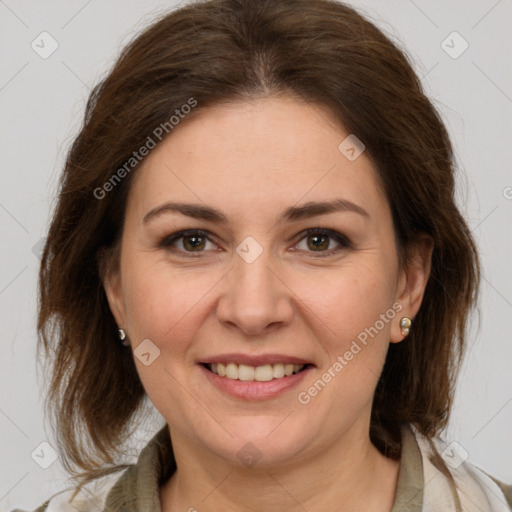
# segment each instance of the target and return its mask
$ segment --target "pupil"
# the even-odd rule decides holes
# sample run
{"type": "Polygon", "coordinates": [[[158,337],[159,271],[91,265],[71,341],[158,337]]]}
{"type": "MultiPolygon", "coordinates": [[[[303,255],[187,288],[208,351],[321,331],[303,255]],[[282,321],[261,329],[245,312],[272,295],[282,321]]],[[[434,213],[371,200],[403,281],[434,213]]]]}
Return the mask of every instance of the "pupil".
{"type": "Polygon", "coordinates": [[[197,248],[201,246],[201,239],[202,237],[194,235],[186,237],[188,238],[185,239],[188,240],[188,244],[193,248],[197,248]]]}
{"type": "Polygon", "coordinates": [[[326,246],[325,245],[325,240],[328,238],[324,235],[313,235],[312,238],[313,241],[314,239],[313,246],[315,248],[322,248],[322,245],[326,246]],[[324,241],[324,243],[317,243],[319,239],[323,239],[324,241]]]}

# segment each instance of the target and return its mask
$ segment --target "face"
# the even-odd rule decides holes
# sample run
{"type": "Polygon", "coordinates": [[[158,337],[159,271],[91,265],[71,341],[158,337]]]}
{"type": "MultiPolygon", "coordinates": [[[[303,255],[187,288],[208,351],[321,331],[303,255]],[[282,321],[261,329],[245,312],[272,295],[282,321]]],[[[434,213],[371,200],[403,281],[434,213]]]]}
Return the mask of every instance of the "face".
{"type": "Polygon", "coordinates": [[[349,140],[339,147],[349,134],[322,107],[287,97],[274,97],[212,107],[183,122],[147,156],[132,185],[127,203],[118,271],[109,273],[104,282],[112,313],[130,338],[137,369],[147,394],[172,429],[173,442],[185,441],[203,452],[241,465],[250,456],[265,465],[293,463],[314,455],[344,439],[367,438],[372,399],[390,342],[402,341],[399,319],[417,313],[428,274],[428,264],[399,269],[390,209],[366,152],[354,159],[349,140]]]}

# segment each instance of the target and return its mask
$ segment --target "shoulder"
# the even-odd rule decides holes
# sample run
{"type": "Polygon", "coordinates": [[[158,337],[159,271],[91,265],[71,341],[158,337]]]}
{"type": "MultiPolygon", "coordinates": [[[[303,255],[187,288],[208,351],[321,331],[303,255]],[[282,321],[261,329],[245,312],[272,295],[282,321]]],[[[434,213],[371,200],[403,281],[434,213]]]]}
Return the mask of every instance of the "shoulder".
{"type": "MultiPolygon", "coordinates": [[[[112,488],[125,472],[128,468],[123,468],[123,470],[98,478],[85,485],[77,492],[75,487],[71,487],[56,493],[35,509],[33,512],[97,512],[104,509],[106,499],[108,494],[112,488]]],[[[29,512],[21,509],[15,509],[10,512],[29,512]]]]}
{"type": "Polygon", "coordinates": [[[503,493],[511,510],[512,510],[512,484],[506,484],[502,482],[493,476],[488,474],[484,472],[488,477],[492,479],[501,490],[503,493]]]}
{"type": "MultiPolygon", "coordinates": [[[[159,492],[159,482],[169,477],[176,468],[168,427],[166,423],[153,437],[140,452],[136,463],[118,466],[113,472],[93,480],[85,485],[76,493],[76,487],[66,489],[52,496],[32,512],[123,512],[134,509],[142,504],[142,509],[147,512],[160,510],[158,496],[159,492]]],[[[29,512],[18,509],[10,512],[29,512]]]]}
{"type": "Polygon", "coordinates": [[[512,508],[512,485],[505,484],[499,480],[469,461],[467,452],[458,442],[449,442],[440,437],[435,437],[430,441],[424,437],[411,425],[411,429],[414,434],[421,453],[424,481],[429,482],[435,478],[436,485],[424,485],[424,505],[427,510],[452,510],[454,501],[460,501],[463,510],[488,510],[494,512],[510,512],[512,508]]]}

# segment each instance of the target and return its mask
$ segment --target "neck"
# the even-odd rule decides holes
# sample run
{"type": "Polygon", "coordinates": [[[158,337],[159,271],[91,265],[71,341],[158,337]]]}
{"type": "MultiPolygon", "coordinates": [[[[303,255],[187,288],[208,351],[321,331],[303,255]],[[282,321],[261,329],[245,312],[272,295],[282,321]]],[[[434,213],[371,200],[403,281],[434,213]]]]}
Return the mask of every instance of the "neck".
{"type": "Polygon", "coordinates": [[[313,512],[319,510],[341,510],[348,512],[364,510],[368,512],[382,512],[391,510],[394,499],[398,477],[399,463],[383,456],[371,443],[368,436],[358,435],[348,435],[312,457],[290,464],[261,467],[240,467],[217,457],[209,457],[183,439],[176,440],[173,433],[173,446],[182,448],[174,451],[178,469],[161,488],[162,512],[174,510],[199,510],[206,512],[222,510],[260,510],[289,512],[303,509],[313,512]]]}

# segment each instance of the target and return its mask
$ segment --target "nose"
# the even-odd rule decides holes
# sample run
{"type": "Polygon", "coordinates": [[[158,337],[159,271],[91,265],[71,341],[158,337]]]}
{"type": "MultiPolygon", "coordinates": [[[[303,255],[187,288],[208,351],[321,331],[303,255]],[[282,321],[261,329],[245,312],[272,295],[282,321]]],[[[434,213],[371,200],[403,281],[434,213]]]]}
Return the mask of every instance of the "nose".
{"type": "Polygon", "coordinates": [[[238,328],[245,334],[249,336],[265,335],[290,323],[293,315],[293,293],[279,272],[269,256],[269,251],[265,249],[254,261],[248,262],[237,254],[234,255],[233,267],[226,276],[222,293],[217,306],[217,316],[220,322],[231,328],[238,328]]]}

